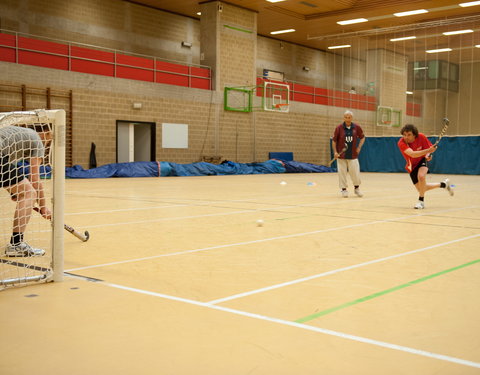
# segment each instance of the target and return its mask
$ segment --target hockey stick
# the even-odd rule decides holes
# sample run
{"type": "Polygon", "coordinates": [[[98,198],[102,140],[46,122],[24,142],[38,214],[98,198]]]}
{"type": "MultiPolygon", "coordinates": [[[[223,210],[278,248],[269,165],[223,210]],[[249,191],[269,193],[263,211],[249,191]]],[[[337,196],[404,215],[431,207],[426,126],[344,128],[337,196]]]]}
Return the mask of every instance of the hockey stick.
{"type": "Polygon", "coordinates": [[[436,147],[439,143],[441,139],[445,134],[448,128],[449,124],[449,119],[444,117],[442,121],[444,126],[443,127],[439,135],[438,139],[433,146],[435,146],[436,147]]]}
{"type": "MultiPolygon", "coordinates": [[[[76,230],[72,227],[64,223],[64,229],[79,239],[84,242],[88,241],[89,237],[89,232],[87,231],[86,230],[83,234],[76,230]]],[[[40,213],[40,208],[35,206],[33,209],[37,212],[40,213]]]]}
{"type": "MultiPolygon", "coordinates": [[[[79,232],[72,227],[64,223],[64,229],[79,239],[84,242],[88,241],[89,237],[89,232],[87,231],[86,230],[83,234],[79,232]]],[[[35,206],[32,208],[37,212],[41,214],[40,209],[39,207],[35,206]]],[[[11,198],[13,201],[17,201],[17,197],[15,195],[11,194],[11,198]]]]}
{"type": "MultiPolygon", "coordinates": [[[[348,148],[348,147],[346,144],[339,154],[340,155],[345,152],[348,148]]],[[[332,166],[330,165],[338,158],[333,157],[335,158],[331,159],[328,163],[328,166],[332,166]]]]}

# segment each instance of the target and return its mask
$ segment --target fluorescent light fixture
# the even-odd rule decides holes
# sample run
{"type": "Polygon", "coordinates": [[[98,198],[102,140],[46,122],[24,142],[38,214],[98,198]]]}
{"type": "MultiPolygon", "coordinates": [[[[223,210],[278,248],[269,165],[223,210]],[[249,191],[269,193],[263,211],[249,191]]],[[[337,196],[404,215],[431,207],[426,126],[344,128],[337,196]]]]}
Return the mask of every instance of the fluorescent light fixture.
{"type": "Polygon", "coordinates": [[[428,70],[428,67],[416,67],[412,70],[418,70],[416,71],[421,70],[428,70]]]}
{"type": "Polygon", "coordinates": [[[409,95],[413,95],[413,92],[411,91],[406,91],[406,94],[409,95]]]}
{"type": "Polygon", "coordinates": [[[480,43],[479,45],[475,45],[476,48],[480,48],[480,43]]]}
{"type": "Polygon", "coordinates": [[[424,51],[427,53],[432,53],[449,52],[453,50],[450,48],[445,48],[441,49],[437,49],[424,51]]]}
{"type": "Polygon", "coordinates": [[[328,49],[334,49],[349,48],[352,46],[350,45],[338,45],[336,46],[329,46],[328,49]]]}
{"type": "Polygon", "coordinates": [[[460,34],[471,33],[474,31],[470,29],[464,29],[466,30],[461,30],[446,32],[443,33],[443,35],[453,35],[460,34]]]}
{"type": "Polygon", "coordinates": [[[197,12],[196,14],[200,16],[201,14],[201,12],[197,12]]]}
{"type": "Polygon", "coordinates": [[[297,31],[294,29],[284,29],[286,30],[283,30],[273,31],[269,33],[273,35],[279,34],[293,32],[297,31]]]}
{"type": "Polygon", "coordinates": [[[354,19],[342,21],[338,21],[337,24],[342,25],[346,25],[353,24],[357,23],[368,22],[368,19],[362,18],[357,18],[359,19],[354,19]]]}
{"type": "Polygon", "coordinates": [[[399,41],[407,40],[416,39],[416,36],[409,36],[407,37],[403,37],[390,39],[390,41],[394,42],[399,41]]]}
{"type": "Polygon", "coordinates": [[[274,3],[285,1],[286,0],[267,0],[267,2],[274,3]]]}
{"type": "Polygon", "coordinates": [[[407,16],[419,14],[428,13],[428,11],[424,9],[420,9],[416,10],[408,11],[404,12],[394,13],[394,16],[398,17],[402,17],[407,16]]]}
{"type": "Polygon", "coordinates": [[[480,5],[480,1],[474,1],[470,2],[457,4],[461,7],[468,7],[473,6],[480,5]]]}

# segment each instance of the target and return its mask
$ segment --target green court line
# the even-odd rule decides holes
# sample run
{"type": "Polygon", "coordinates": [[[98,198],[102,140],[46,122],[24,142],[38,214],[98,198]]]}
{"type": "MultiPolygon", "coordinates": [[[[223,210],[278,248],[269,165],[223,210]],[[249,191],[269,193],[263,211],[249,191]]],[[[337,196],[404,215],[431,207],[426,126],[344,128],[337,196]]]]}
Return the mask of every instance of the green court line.
{"type": "Polygon", "coordinates": [[[227,28],[234,30],[243,32],[248,33],[254,33],[250,30],[243,29],[241,28],[235,27],[228,25],[225,24],[224,27],[227,28]]]}
{"type": "Polygon", "coordinates": [[[401,289],[411,286],[445,274],[480,262],[480,259],[478,259],[437,273],[429,275],[407,283],[394,287],[369,295],[365,297],[354,300],[335,307],[330,308],[308,316],[295,320],[296,323],[304,323],[313,320],[317,318],[331,313],[357,304],[363,302],[376,298],[401,289]]]}

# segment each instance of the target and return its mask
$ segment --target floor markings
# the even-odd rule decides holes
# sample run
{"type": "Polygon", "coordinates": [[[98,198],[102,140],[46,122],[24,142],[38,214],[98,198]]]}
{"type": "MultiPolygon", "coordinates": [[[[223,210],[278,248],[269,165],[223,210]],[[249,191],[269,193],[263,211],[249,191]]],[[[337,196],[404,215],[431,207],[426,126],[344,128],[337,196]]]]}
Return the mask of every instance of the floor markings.
{"type": "Polygon", "coordinates": [[[423,277],[379,292],[360,298],[354,300],[310,315],[299,319],[295,320],[295,322],[300,323],[305,323],[339,310],[356,305],[360,303],[368,301],[385,295],[420,283],[431,279],[475,264],[480,263],[480,259],[472,261],[443,271],[442,271],[429,275],[423,277]]]}
{"type": "Polygon", "coordinates": [[[132,292],[194,305],[255,319],[315,332],[344,339],[407,353],[466,366],[476,368],[480,368],[480,363],[475,362],[459,358],[431,352],[377,340],[332,330],[311,326],[306,324],[289,321],[234,309],[211,304],[163,294],[116,284],[104,282],[97,283],[105,286],[132,292]]]}
{"type": "Polygon", "coordinates": [[[351,270],[382,262],[409,255],[422,252],[436,248],[480,237],[480,234],[477,234],[433,245],[426,247],[389,256],[345,267],[340,268],[314,275],[309,276],[270,286],[222,298],[208,302],[211,304],[217,304],[252,295],[265,292],[276,289],[289,286],[311,280],[316,279],[351,270]]]}

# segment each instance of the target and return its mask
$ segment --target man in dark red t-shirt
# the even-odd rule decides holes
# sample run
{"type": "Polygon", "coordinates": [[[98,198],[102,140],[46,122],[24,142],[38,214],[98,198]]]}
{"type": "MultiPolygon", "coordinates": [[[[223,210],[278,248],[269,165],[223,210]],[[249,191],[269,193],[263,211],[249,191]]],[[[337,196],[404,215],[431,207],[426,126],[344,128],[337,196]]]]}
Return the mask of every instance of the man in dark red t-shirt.
{"type": "Polygon", "coordinates": [[[425,209],[424,196],[426,191],[438,188],[445,188],[452,197],[454,195],[448,178],[442,182],[436,183],[426,183],[426,177],[428,170],[427,162],[431,160],[431,154],[435,152],[437,147],[432,145],[425,135],[418,132],[418,130],[413,124],[407,124],[401,130],[402,137],[398,142],[398,146],[402,154],[406,161],[405,169],[409,172],[412,181],[419,193],[419,199],[413,208],[418,209],[425,209]]]}
{"type": "Polygon", "coordinates": [[[353,123],[353,114],[349,109],[343,114],[344,121],[335,128],[332,140],[332,147],[334,151],[334,156],[337,160],[337,165],[339,181],[339,186],[341,190],[342,197],[348,198],[347,181],[347,174],[349,174],[354,186],[354,193],[359,197],[364,196],[360,189],[361,180],[360,177],[360,165],[358,160],[358,156],[366,139],[363,131],[360,125],[353,123]]]}

